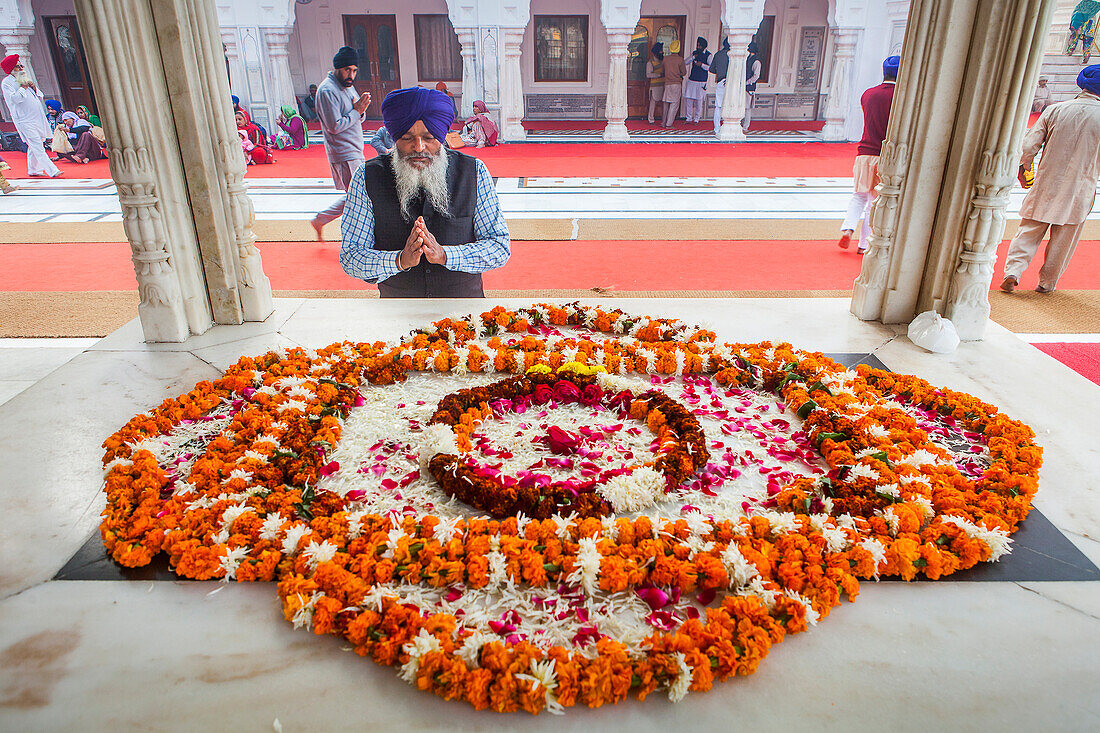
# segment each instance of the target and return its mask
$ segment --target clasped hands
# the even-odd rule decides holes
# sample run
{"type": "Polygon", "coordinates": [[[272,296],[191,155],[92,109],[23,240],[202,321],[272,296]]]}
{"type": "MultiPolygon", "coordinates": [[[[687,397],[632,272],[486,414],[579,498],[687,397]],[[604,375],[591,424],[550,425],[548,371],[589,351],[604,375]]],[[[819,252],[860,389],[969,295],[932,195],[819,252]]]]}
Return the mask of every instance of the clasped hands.
{"type": "Polygon", "coordinates": [[[428,228],[422,216],[417,218],[406,242],[405,248],[399,253],[397,262],[400,269],[405,270],[415,267],[419,263],[422,256],[431,264],[445,265],[447,261],[447,254],[428,228]]]}

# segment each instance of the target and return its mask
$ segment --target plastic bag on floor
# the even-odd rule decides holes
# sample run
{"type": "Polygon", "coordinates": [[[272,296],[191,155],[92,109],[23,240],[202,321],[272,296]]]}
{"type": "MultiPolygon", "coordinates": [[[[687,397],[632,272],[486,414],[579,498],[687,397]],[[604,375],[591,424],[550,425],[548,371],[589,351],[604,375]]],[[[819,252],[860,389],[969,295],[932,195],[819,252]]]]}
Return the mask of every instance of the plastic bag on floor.
{"type": "Polygon", "coordinates": [[[935,353],[951,353],[958,347],[960,340],[953,322],[930,310],[918,315],[911,323],[908,328],[908,337],[915,344],[935,353]]]}

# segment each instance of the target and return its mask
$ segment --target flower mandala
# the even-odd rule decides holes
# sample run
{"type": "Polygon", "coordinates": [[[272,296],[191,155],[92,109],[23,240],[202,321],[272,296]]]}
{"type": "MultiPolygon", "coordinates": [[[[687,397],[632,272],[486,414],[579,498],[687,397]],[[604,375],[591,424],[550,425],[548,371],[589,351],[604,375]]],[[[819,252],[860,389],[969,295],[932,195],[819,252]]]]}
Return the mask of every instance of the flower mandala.
{"type": "Polygon", "coordinates": [[[346,638],[358,654],[398,668],[403,679],[423,690],[495,711],[559,712],[575,703],[593,706],[663,690],[674,701],[731,676],[752,673],[773,644],[818,622],[869,577],[935,578],[1003,556],[1036,491],[1041,452],[1030,429],[969,395],[935,388],[920,379],[860,366],[852,370],[785,344],[718,344],[713,333],[675,321],[580,306],[540,305],[512,312],[498,307],[477,317],[442,320],[397,344],[335,344],[317,352],[295,349],[241,360],[222,376],[135,418],[105,442],[107,505],[100,530],[110,556],[125,566],[142,566],[163,551],[177,574],[195,579],[276,580],[286,618],[296,626],[346,638]]]}

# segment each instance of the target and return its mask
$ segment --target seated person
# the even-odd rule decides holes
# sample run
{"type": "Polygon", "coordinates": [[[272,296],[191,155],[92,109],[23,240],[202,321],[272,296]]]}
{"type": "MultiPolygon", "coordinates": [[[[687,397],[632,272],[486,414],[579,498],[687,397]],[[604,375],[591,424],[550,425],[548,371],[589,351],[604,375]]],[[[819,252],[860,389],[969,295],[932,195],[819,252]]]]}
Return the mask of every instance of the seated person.
{"type": "Polygon", "coordinates": [[[466,120],[462,136],[463,141],[469,145],[474,145],[479,148],[498,145],[499,130],[488,116],[488,111],[484,101],[478,100],[473,103],[474,114],[466,120]]]}
{"type": "Polygon", "coordinates": [[[84,164],[90,161],[104,158],[103,148],[92,132],[92,126],[89,120],[78,117],[77,113],[69,112],[64,112],[61,118],[65,133],[73,149],[72,152],[57,152],[60,156],[75,162],[84,164]]]}
{"type": "Polygon", "coordinates": [[[301,99],[299,106],[300,111],[303,118],[307,123],[319,120],[316,110],[316,97],[318,86],[312,83],[309,87],[309,94],[301,99]]]}
{"type": "Polygon", "coordinates": [[[390,92],[380,107],[386,128],[395,141],[395,149],[368,161],[352,176],[342,220],[341,266],[349,275],[378,285],[381,297],[484,297],[481,273],[504,265],[510,257],[510,238],[491,176],[482,161],[445,147],[443,141],[454,119],[453,104],[443,92],[416,87],[390,92]]]}
{"type": "Polygon", "coordinates": [[[258,164],[269,164],[275,162],[265,136],[257,125],[252,123],[248,114],[245,110],[239,108],[235,115],[239,136],[241,137],[242,145],[247,165],[258,164]]]}
{"type": "Polygon", "coordinates": [[[382,125],[374,134],[371,138],[369,144],[376,150],[378,154],[384,154],[394,147],[394,140],[390,135],[386,127],[382,125]]]}
{"type": "Polygon", "coordinates": [[[304,149],[308,146],[306,125],[304,120],[291,105],[283,105],[277,123],[283,132],[276,136],[280,148],[299,149],[304,149]]]}

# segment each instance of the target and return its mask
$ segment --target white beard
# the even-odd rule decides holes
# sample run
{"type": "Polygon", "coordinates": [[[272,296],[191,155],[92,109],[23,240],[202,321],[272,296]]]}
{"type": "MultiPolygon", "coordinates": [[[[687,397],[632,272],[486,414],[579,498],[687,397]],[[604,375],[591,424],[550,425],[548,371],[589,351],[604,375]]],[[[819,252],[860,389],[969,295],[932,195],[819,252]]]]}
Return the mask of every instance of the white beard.
{"type": "Polygon", "coordinates": [[[22,87],[29,87],[33,82],[28,72],[24,69],[13,75],[17,83],[22,87]]]}
{"type": "Polygon", "coordinates": [[[423,190],[426,200],[430,202],[434,210],[444,216],[449,218],[449,192],[447,188],[447,180],[448,158],[445,150],[441,147],[438,154],[434,155],[428,167],[419,169],[408,163],[395,148],[391,157],[391,163],[395,175],[397,192],[403,218],[409,220],[409,206],[419,193],[423,190]]]}

